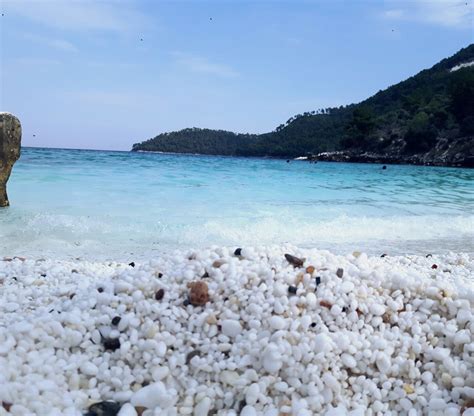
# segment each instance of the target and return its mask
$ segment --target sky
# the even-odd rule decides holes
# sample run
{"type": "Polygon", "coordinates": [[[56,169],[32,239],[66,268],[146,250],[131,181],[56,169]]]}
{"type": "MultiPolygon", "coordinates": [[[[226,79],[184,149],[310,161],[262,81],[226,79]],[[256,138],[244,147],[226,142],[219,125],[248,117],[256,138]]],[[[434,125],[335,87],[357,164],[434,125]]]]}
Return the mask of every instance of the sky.
{"type": "Polygon", "coordinates": [[[23,146],[128,150],[135,143],[155,136],[160,133],[190,127],[200,127],[254,133],[268,132],[294,115],[306,111],[358,102],[452,55],[474,41],[473,16],[474,0],[400,0],[228,1],[173,1],[133,0],[95,1],[83,0],[0,0],[2,15],[0,19],[0,111],[12,112],[20,118],[23,128],[23,146]]]}

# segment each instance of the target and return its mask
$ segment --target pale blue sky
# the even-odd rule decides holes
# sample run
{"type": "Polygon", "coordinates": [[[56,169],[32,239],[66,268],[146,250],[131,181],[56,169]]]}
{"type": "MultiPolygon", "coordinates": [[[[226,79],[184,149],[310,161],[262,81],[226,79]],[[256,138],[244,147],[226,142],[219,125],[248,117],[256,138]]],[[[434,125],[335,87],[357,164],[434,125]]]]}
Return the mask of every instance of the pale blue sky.
{"type": "Polygon", "coordinates": [[[22,121],[24,134],[23,144],[35,146],[129,150],[132,144],[162,132],[195,126],[255,133],[270,131],[295,114],[320,108],[357,102],[432,65],[473,42],[473,0],[311,1],[183,1],[165,2],[148,0],[98,1],[51,0],[45,1],[3,0],[1,21],[1,75],[0,110],[17,114],[22,121]]]}

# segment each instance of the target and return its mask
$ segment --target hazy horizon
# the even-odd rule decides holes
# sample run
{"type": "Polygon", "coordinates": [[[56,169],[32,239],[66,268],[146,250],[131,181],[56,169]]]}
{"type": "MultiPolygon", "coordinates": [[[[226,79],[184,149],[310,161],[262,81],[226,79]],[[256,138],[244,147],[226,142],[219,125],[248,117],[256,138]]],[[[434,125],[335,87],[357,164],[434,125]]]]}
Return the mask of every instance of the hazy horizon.
{"type": "Polygon", "coordinates": [[[160,133],[190,127],[220,129],[238,132],[261,133],[271,131],[292,116],[306,111],[358,102],[431,66],[473,42],[472,35],[473,1],[434,1],[338,2],[308,1],[294,3],[280,2],[153,2],[136,0],[124,1],[7,1],[2,2],[1,32],[1,64],[2,78],[0,110],[15,113],[23,124],[23,146],[79,149],[130,150],[132,144],[155,136],[160,133]]]}

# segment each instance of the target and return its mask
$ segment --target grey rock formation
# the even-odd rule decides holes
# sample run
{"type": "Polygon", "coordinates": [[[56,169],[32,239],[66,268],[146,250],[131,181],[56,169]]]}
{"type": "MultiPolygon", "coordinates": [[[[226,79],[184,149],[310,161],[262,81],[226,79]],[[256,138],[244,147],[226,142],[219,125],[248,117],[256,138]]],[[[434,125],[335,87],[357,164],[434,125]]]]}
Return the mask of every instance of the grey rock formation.
{"type": "Polygon", "coordinates": [[[9,205],[6,189],[7,182],[10,176],[14,164],[20,156],[21,142],[21,125],[19,119],[10,113],[0,112],[0,207],[5,207],[9,205]]]}

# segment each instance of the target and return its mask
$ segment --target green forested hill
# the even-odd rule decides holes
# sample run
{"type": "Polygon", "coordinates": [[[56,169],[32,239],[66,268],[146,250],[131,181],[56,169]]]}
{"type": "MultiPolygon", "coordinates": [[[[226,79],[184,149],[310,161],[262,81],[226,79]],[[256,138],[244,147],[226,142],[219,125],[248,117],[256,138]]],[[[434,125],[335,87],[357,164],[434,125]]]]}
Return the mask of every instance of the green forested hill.
{"type": "Polygon", "coordinates": [[[259,135],[233,133],[228,131],[192,128],[161,134],[149,140],[134,145],[132,150],[250,156],[292,157],[336,150],[344,150],[385,153],[396,152],[410,155],[431,151],[441,139],[449,141],[474,135],[474,65],[467,65],[474,61],[474,43],[454,55],[404,81],[390,87],[359,103],[337,108],[321,109],[294,116],[271,132],[259,135]]]}

